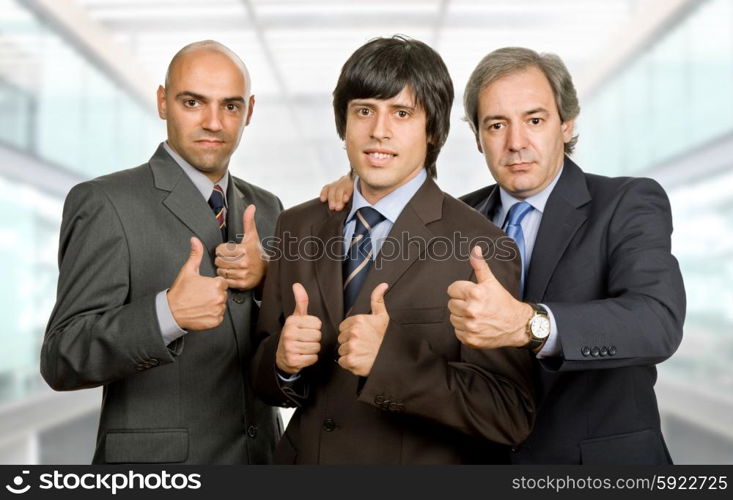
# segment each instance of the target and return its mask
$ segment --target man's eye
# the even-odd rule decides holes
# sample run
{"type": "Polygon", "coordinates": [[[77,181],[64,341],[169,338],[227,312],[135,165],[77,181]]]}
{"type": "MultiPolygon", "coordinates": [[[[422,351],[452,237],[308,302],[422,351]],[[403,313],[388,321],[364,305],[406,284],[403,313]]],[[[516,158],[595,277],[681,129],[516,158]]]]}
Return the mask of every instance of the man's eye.
{"type": "Polygon", "coordinates": [[[235,111],[239,110],[239,106],[235,104],[231,103],[229,103],[226,105],[226,109],[229,111],[235,111]]]}
{"type": "Polygon", "coordinates": [[[398,109],[397,114],[400,118],[405,118],[409,116],[409,114],[407,111],[403,110],[399,110],[398,109]]]}
{"type": "Polygon", "coordinates": [[[499,130],[504,126],[502,125],[504,124],[496,122],[498,123],[493,123],[489,125],[489,128],[493,130],[499,130]]]}
{"type": "Polygon", "coordinates": [[[188,99],[184,101],[184,105],[187,107],[195,107],[198,103],[198,101],[194,99],[188,99]]]}
{"type": "Polygon", "coordinates": [[[538,125],[541,123],[542,119],[540,118],[531,118],[530,121],[530,123],[534,125],[538,125]]]}
{"type": "Polygon", "coordinates": [[[359,108],[357,111],[358,114],[362,116],[368,116],[370,113],[370,109],[368,108],[359,108]]]}

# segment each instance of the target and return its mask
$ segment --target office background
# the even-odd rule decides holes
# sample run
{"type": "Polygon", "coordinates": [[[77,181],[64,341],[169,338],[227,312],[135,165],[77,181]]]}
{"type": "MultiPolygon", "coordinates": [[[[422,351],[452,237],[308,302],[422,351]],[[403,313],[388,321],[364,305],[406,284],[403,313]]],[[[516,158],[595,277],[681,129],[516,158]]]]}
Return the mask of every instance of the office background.
{"type": "Polygon", "coordinates": [[[677,463],[733,463],[733,369],[733,259],[733,4],[733,0],[416,0],[372,2],[265,0],[0,0],[0,359],[0,463],[86,463],[91,459],[101,393],[100,389],[54,394],[39,376],[38,359],[44,328],[55,299],[58,236],[63,200],[71,186],[86,179],[146,162],[166,132],[155,110],[154,93],[174,52],[190,41],[213,38],[236,50],[249,66],[257,101],[252,121],[230,166],[235,174],[278,194],[287,207],[317,195],[322,185],[346,172],[347,160],[333,123],[329,97],[341,66],[353,50],[372,37],[401,33],[426,41],[443,55],[457,88],[451,135],[438,162],[439,185],[456,196],[490,183],[491,178],[461,113],[461,92],[471,70],[483,55],[500,46],[517,45],[560,54],[573,74],[582,99],[576,160],[589,173],[655,177],[666,189],[672,202],[675,226],[672,249],[682,265],[689,305],[683,343],[673,358],[660,365],[657,387],[665,434],[677,463]]]}

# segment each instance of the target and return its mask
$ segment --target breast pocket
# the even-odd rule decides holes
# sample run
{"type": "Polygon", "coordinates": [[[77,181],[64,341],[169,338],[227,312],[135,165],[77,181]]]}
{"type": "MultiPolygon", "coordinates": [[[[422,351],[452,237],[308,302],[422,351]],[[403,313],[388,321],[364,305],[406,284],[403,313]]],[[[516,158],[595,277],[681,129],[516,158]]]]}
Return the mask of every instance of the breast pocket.
{"type": "Polygon", "coordinates": [[[422,308],[398,308],[389,310],[390,319],[400,324],[405,325],[440,323],[446,320],[448,315],[447,307],[426,307],[422,308]]]}
{"type": "Polygon", "coordinates": [[[390,319],[399,325],[398,334],[407,337],[408,342],[416,345],[427,343],[431,350],[447,358],[453,358],[458,355],[459,345],[453,328],[449,321],[449,313],[447,307],[439,307],[413,308],[404,308],[389,310],[390,319]]]}

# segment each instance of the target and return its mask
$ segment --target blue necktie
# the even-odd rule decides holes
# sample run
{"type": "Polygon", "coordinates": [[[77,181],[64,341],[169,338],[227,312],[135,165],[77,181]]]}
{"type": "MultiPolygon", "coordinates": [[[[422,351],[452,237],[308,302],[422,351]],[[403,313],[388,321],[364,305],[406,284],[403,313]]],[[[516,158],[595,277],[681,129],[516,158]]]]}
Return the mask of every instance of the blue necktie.
{"type": "Polygon", "coordinates": [[[510,208],[505,225],[505,233],[514,240],[519,250],[521,259],[521,271],[520,290],[523,297],[524,291],[524,285],[526,269],[528,264],[526,253],[524,237],[521,222],[523,219],[533,208],[528,202],[524,201],[515,204],[510,208]]]}
{"type": "Polygon", "coordinates": [[[209,204],[215,216],[222,235],[222,241],[227,242],[226,214],[226,207],[224,194],[223,190],[219,184],[216,184],[208,201],[209,204]]]}
{"type": "Polygon", "coordinates": [[[355,217],[356,223],[354,233],[350,242],[349,248],[345,257],[344,268],[344,310],[347,316],[357,297],[371,266],[373,253],[370,231],[386,218],[376,210],[370,207],[362,207],[356,211],[355,217]]]}

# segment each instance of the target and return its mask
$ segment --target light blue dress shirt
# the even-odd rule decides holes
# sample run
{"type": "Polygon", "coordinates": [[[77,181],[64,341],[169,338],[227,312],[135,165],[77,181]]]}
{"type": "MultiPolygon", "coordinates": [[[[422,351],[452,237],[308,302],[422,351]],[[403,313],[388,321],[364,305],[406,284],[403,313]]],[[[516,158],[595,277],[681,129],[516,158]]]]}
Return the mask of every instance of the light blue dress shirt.
{"type": "Polygon", "coordinates": [[[403,209],[427,179],[426,169],[422,169],[414,178],[379,200],[376,204],[372,205],[364,198],[359,189],[359,178],[355,177],[352,206],[345,222],[343,230],[344,242],[344,256],[347,252],[355,229],[356,223],[355,215],[357,210],[363,207],[372,207],[385,217],[383,221],[373,227],[369,234],[372,241],[373,255],[372,259],[376,260],[383,243],[403,209]]]}
{"type": "MultiPolygon", "coordinates": [[[[528,202],[535,209],[528,213],[520,223],[524,237],[527,262],[521,264],[527,266],[530,262],[537,235],[547,201],[562,173],[562,166],[550,184],[538,193],[523,200],[518,199],[512,196],[500,187],[501,206],[494,215],[492,222],[503,230],[508,213],[513,205],[522,201],[528,202]]],[[[538,358],[552,357],[560,354],[560,348],[557,338],[558,333],[556,321],[552,312],[546,305],[542,304],[547,310],[551,325],[550,335],[541,350],[537,354],[538,358]]],[[[528,268],[525,267],[525,276],[528,268]]]]}
{"type": "MultiPolygon", "coordinates": [[[[207,202],[212,193],[215,184],[219,184],[224,192],[225,204],[227,206],[226,195],[229,179],[228,171],[217,183],[212,182],[208,177],[191,165],[179,155],[171,149],[167,142],[163,142],[163,147],[174,160],[178,164],[207,202]]],[[[186,330],[181,329],[174,319],[167,300],[167,293],[169,289],[165,289],[157,294],[155,301],[157,318],[163,340],[166,346],[178,338],[188,333],[186,330]]]]}

